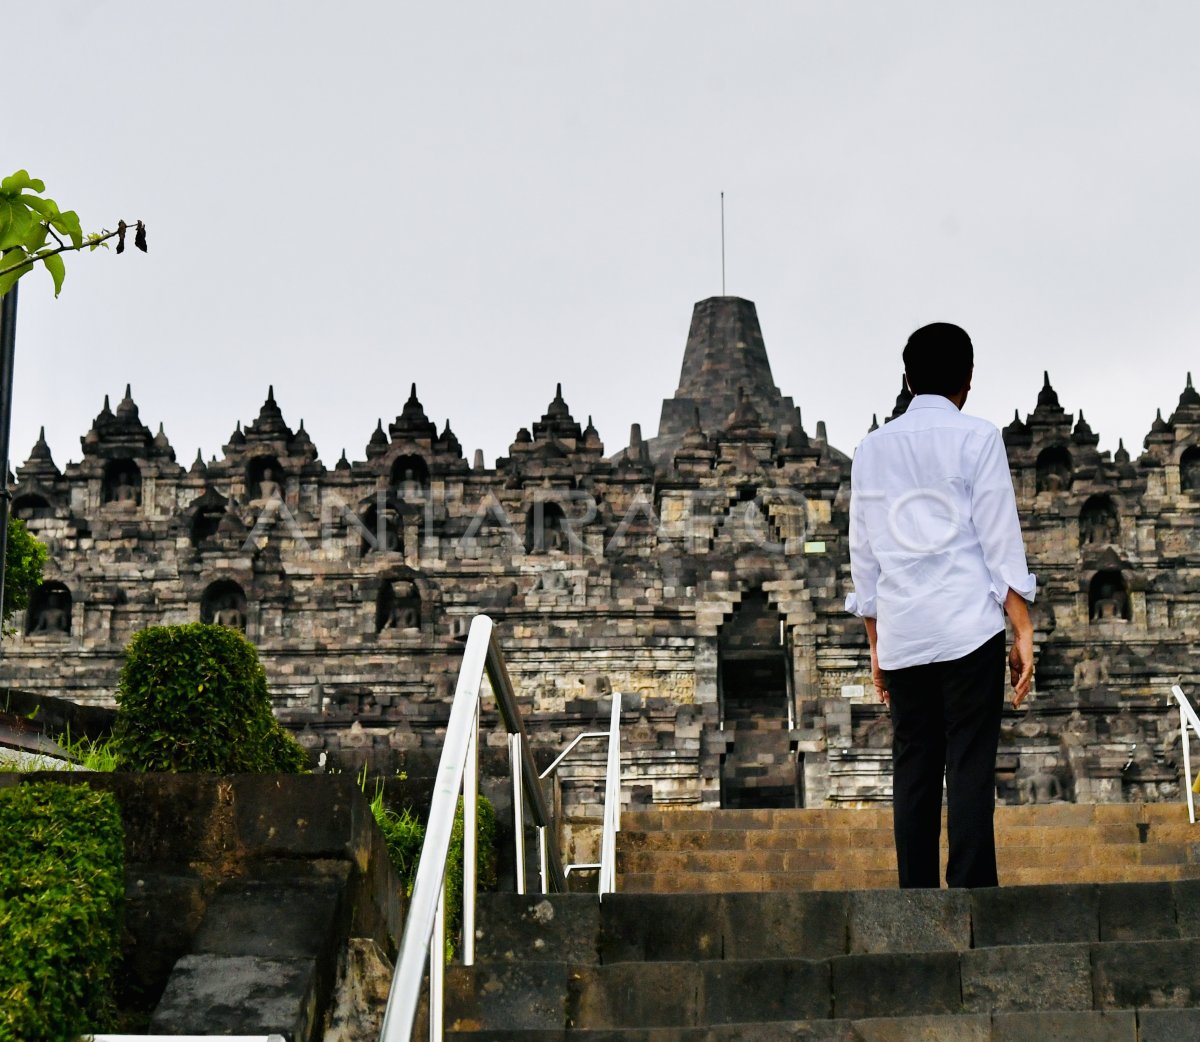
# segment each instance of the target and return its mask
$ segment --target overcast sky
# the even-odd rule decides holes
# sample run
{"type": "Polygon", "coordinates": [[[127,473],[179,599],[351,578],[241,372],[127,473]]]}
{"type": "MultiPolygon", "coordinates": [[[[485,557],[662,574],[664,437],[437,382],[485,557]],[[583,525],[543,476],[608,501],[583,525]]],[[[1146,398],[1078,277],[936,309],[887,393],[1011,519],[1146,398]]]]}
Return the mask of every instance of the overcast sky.
{"type": "Polygon", "coordinates": [[[359,460],[377,418],[398,414],[413,380],[431,417],[492,460],[546,408],[558,380],[577,419],[592,415],[610,453],[626,444],[631,421],[653,435],[663,399],[675,391],[693,302],[721,292],[719,191],[726,191],[728,292],[756,301],[777,384],[847,452],[896,397],[906,334],[933,319],[962,323],[977,344],[976,386],[967,409],[1001,424],[1032,409],[1046,367],[1067,410],[1083,410],[1105,449],[1139,448],[1157,408],[1173,409],[1188,369],[1200,370],[1200,5],[1187,2],[726,2],[368,3],[59,1],[6,9],[5,115],[0,166],[27,169],[92,229],[144,218],[152,252],[75,256],[59,300],[41,271],[21,281],[12,457],[23,462],[43,422],[58,465],[80,457],[79,443],[108,392],[115,404],[128,380],[147,424],[163,423],[182,463],[219,452],[237,422],[255,417],[270,382],[292,427],[302,419],[329,467],[344,447],[359,460]]]}

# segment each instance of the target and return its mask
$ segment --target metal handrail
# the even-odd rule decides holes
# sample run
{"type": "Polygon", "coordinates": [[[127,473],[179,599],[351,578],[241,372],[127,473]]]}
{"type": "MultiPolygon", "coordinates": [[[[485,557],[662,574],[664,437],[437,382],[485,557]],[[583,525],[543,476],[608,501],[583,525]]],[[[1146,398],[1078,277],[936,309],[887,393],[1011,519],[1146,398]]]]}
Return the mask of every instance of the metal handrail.
{"type": "Polygon", "coordinates": [[[1195,734],[1200,739],[1200,720],[1179,684],[1175,684],[1171,690],[1179,709],[1186,792],[1190,823],[1195,824],[1195,805],[1188,732],[1189,726],[1195,734]]]}
{"type": "Polygon", "coordinates": [[[605,731],[584,732],[576,736],[541,774],[543,780],[553,774],[570,753],[584,740],[604,739],[608,740],[601,838],[601,860],[597,863],[575,863],[567,865],[564,870],[566,874],[578,870],[599,870],[597,891],[602,901],[604,894],[615,892],[616,833],[620,831],[620,766],[621,762],[620,723],[622,697],[619,692],[613,692],[612,699],[609,730],[605,731]]]}
{"type": "MultiPolygon", "coordinates": [[[[445,871],[459,793],[464,799],[463,964],[474,964],[476,873],[476,797],[478,790],[478,732],[482,678],[486,672],[507,730],[514,789],[514,826],[517,855],[516,871],[518,891],[524,894],[524,801],[529,802],[534,824],[544,831],[552,822],[542,793],[513,688],[490,618],[479,614],[471,622],[437,772],[426,831],[380,1035],[381,1042],[409,1042],[416,1017],[426,964],[429,970],[429,1037],[434,1042],[442,1039],[443,1014],[445,871]]],[[[543,892],[566,890],[565,876],[557,849],[547,849],[543,839],[541,854],[543,892]]]]}

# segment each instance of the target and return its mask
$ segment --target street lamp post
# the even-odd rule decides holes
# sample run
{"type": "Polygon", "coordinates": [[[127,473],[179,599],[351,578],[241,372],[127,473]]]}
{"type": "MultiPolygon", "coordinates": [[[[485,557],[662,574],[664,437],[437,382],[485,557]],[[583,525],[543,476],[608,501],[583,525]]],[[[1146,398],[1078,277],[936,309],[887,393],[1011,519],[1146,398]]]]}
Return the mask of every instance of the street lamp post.
{"type": "Polygon", "coordinates": [[[11,412],[12,408],[18,285],[14,283],[0,299],[0,620],[3,620],[4,590],[6,575],[9,509],[11,496],[8,483],[11,412]]]}

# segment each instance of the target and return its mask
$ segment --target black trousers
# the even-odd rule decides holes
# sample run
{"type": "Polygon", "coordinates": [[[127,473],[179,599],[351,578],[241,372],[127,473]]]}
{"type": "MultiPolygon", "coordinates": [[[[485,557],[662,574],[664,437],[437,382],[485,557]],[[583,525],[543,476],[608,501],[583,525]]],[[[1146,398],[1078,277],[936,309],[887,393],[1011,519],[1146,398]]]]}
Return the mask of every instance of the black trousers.
{"type": "Polygon", "coordinates": [[[1005,635],[1002,631],[963,658],[885,671],[893,726],[894,828],[900,887],[905,888],[940,886],[939,859],[943,774],[946,783],[949,848],[946,883],[951,887],[986,887],[998,885],[993,824],[995,797],[995,765],[1003,704],[1005,676],[1005,635]]]}

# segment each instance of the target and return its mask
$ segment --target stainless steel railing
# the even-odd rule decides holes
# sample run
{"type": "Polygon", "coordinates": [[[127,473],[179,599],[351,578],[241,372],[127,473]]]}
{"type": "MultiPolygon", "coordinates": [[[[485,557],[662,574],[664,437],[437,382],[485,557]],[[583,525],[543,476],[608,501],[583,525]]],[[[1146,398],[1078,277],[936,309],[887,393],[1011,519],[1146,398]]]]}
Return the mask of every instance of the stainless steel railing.
{"type": "Polygon", "coordinates": [[[1183,760],[1184,764],[1186,796],[1190,822],[1195,825],[1195,803],[1191,764],[1189,729],[1200,739],[1200,719],[1184,693],[1180,685],[1176,684],[1171,689],[1179,710],[1183,760]]]}
{"type": "MultiPolygon", "coordinates": [[[[618,692],[613,692],[609,727],[606,731],[584,732],[576,736],[558,756],[541,774],[540,779],[550,777],[582,741],[589,740],[607,739],[607,750],[600,857],[599,863],[576,863],[565,866],[564,873],[581,870],[598,870],[597,891],[602,901],[604,894],[615,892],[616,835],[620,828],[620,775],[621,755],[620,722],[622,695],[618,692]]],[[[545,850],[544,830],[539,830],[539,837],[545,850]]]]}
{"type": "Polygon", "coordinates": [[[466,966],[474,963],[476,871],[476,797],[478,790],[478,732],[482,678],[487,674],[507,731],[512,776],[518,893],[525,893],[524,808],[527,802],[540,838],[541,883],[543,892],[566,890],[565,874],[556,846],[545,843],[545,831],[553,825],[540,786],[514,692],[490,619],[482,614],[471,621],[436,778],[427,827],[380,1037],[381,1042],[410,1042],[427,965],[429,973],[429,1037],[434,1042],[442,1040],[443,1020],[445,877],[447,859],[459,794],[464,800],[463,961],[466,966]]]}

